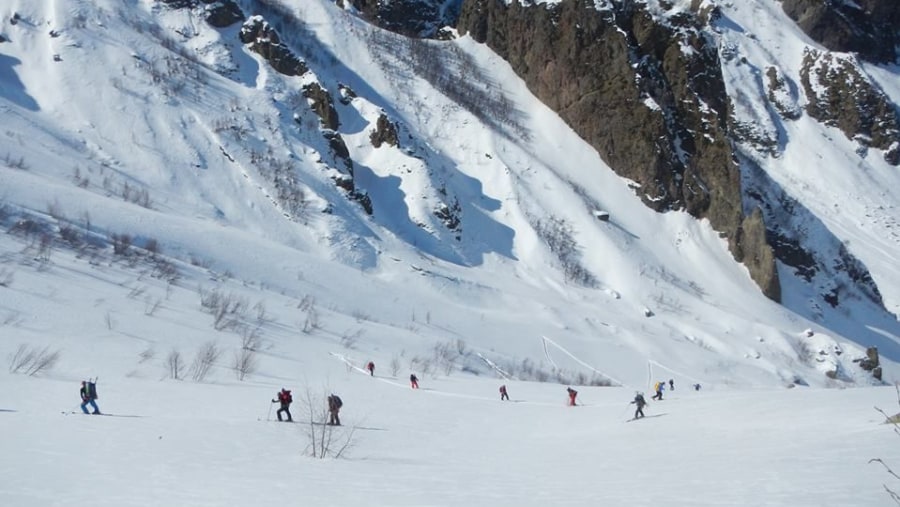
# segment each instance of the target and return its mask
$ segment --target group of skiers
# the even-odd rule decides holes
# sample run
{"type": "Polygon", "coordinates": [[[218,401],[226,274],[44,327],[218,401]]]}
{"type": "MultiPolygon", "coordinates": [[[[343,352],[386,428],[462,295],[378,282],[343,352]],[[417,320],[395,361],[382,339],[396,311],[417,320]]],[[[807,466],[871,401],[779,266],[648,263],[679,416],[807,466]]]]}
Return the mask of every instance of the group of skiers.
{"type": "MultiPolygon", "coordinates": [[[[96,379],[81,381],[81,388],[79,392],[82,402],[80,406],[85,414],[102,415],[96,402],[97,397],[96,379]],[[88,412],[88,404],[94,411],[88,412]]],[[[276,413],[278,421],[284,421],[283,414],[288,422],[294,422],[289,408],[293,400],[290,389],[282,388],[271,402],[281,404],[276,413]]],[[[341,426],[339,414],[343,404],[340,397],[332,393],[327,398],[327,403],[329,415],[328,425],[341,426]]],[[[644,417],[643,408],[648,404],[641,392],[636,392],[634,399],[629,403],[636,405],[634,419],[644,417]]],[[[666,381],[657,381],[653,387],[655,393],[652,399],[662,401],[666,385],[666,381]]],[[[571,387],[567,387],[568,406],[577,406],[576,399],[578,392],[571,387]]],[[[506,384],[499,387],[501,401],[510,401],[506,384]]],[[[411,373],[409,378],[412,389],[418,389],[418,379],[415,373],[411,373]]],[[[374,362],[369,361],[364,369],[373,377],[375,367],[374,362]]],[[[674,379],[668,379],[669,390],[674,391],[674,379]]],[[[698,382],[692,386],[696,391],[700,391],[701,386],[698,382]]]]}
{"type": "MultiPolygon", "coordinates": [[[[290,406],[293,400],[290,390],[283,388],[277,394],[276,399],[270,400],[274,403],[280,403],[280,408],[275,412],[279,422],[284,420],[281,414],[286,414],[286,422],[293,422],[292,416],[290,412],[290,406]]],[[[332,393],[327,397],[327,401],[329,416],[328,425],[341,426],[339,412],[342,407],[342,401],[340,397],[332,393]]]]}

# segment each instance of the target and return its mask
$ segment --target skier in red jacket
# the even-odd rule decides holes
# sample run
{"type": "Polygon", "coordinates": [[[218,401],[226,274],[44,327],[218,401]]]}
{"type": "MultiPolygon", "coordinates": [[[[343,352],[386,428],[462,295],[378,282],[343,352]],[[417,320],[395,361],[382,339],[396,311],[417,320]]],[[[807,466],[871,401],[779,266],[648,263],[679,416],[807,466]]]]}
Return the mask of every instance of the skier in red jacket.
{"type": "Polygon", "coordinates": [[[567,392],[569,397],[568,404],[570,406],[576,406],[576,401],[577,391],[571,388],[572,387],[567,387],[567,392]]]}

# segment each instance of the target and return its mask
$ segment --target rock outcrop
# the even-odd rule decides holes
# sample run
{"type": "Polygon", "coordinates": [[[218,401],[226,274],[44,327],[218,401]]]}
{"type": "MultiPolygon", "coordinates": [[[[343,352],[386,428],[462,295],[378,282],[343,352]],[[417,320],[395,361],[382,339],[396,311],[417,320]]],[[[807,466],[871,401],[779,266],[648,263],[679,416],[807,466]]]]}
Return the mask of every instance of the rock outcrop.
{"type": "MultiPolygon", "coordinates": [[[[727,237],[736,258],[767,262],[772,252],[765,240],[765,225],[744,228],[744,223],[739,170],[734,157],[728,126],[729,102],[722,77],[716,42],[703,30],[703,22],[718,18],[718,10],[698,2],[696,15],[678,13],[661,22],[641,4],[633,2],[612,2],[600,10],[591,2],[564,0],[557,4],[524,5],[500,0],[467,0],[463,5],[457,27],[461,34],[467,33],[505,58],[538,98],[554,110],[585,140],[594,146],[612,169],[639,184],[639,194],[646,204],[657,211],[683,209],[699,218],[708,218],[715,229],[727,237]]],[[[751,269],[755,280],[767,296],[778,301],[780,291],[774,269],[751,269]]]]}
{"type": "Polygon", "coordinates": [[[827,48],[834,51],[858,53],[862,58],[876,62],[894,62],[897,58],[896,46],[900,43],[900,3],[896,0],[857,0],[850,2],[815,0],[782,0],[782,7],[785,13],[794,20],[805,33],[827,48]]]}
{"type": "Polygon", "coordinates": [[[281,40],[277,32],[259,15],[250,17],[242,26],[239,37],[242,42],[248,45],[249,49],[257,53],[267,60],[274,70],[282,74],[290,76],[300,76],[307,72],[308,68],[306,64],[295,55],[291,51],[281,40]]]}
{"type": "Polygon", "coordinates": [[[336,4],[342,8],[351,7],[361,14],[363,18],[375,25],[391,31],[412,37],[431,38],[442,38],[446,35],[442,29],[453,24],[457,17],[463,0],[393,0],[388,2],[381,0],[336,0],[336,4]]]}
{"type": "Polygon", "coordinates": [[[807,48],[804,53],[801,71],[801,82],[809,101],[806,107],[807,113],[821,122],[839,129],[849,138],[857,141],[863,148],[870,147],[883,150],[885,159],[893,165],[900,165],[900,115],[892,102],[868,77],[855,59],[851,56],[823,52],[807,48]]]}

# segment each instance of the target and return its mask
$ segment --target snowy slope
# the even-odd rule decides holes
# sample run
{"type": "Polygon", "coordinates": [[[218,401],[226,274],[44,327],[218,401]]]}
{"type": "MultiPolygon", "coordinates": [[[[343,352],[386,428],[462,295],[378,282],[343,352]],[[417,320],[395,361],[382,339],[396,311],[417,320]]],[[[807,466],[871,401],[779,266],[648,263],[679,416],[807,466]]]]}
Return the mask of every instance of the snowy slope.
{"type": "MultiPolygon", "coordinates": [[[[895,436],[872,406],[891,411],[897,394],[889,388],[820,389],[878,384],[856,364],[869,345],[878,345],[886,383],[899,380],[900,330],[896,317],[862,302],[833,311],[813,308],[807,297],[814,290],[783,269],[785,305],[765,299],[713,229],[681,213],[654,214],[558,117],[533,97],[504,61],[468,38],[419,46],[366,24],[327,0],[286,1],[296,19],[268,19],[312,70],[303,76],[285,77],[237,40],[240,24],[216,30],[203,21],[203,9],[172,9],[152,0],[11,0],[0,7],[0,119],[0,297],[0,434],[0,505],[249,505],[303,501],[316,505],[622,505],[881,505],[888,499],[881,484],[891,480],[871,457],[899,463],[895,436]],[[354,443],[341,461],[309,458],[306,426],[268,423],[271,396],[284,385],[295,390],[295,417],[303,419],[306,389],[319,407],[324,392],[340,392],[354,443]],[[372,198],[372,216],[332,181],[347,170],[331,150],[301,88],[315,81],[333,94],[357,189],[372,198]],[[503,119],[468,111],[439,91],[418,59],[436,49],[488,103],[512,113],[503,119]],[[649,407],[647,420],[626,424],[633,392],[670,377],[677,389],[649,407]],[[118,417],[75,416],[79,380],[100,376],[100,408],[118,417]],[[59,354],[55,365],[32,376],[10,370],[28,351],[59,354]],[[368,139],[381,113],[398,125],[400,145],[374,148],[368,139]],[[575,243],[568,260],[584,270],[574,279],[547,245],[547,230],[575,243]],[[212,345],[220,354],[206,377],[195,379],[197,353],[212,345]],[[302,200],[283,200],[273,172],[285,167],[302,200]],[[620,386],[578,387],[584,408],[566,409],[563,384],[620,386]],[[461,228],[448,228],[434,211],[457,205],[461,228]],[[239,380],[233,366],[243,347],[256,366],[239,380]],[[216,295],[234,306],[217,316],[209,298],[216,295]],[[496,401],[498,384],[506,383],[515,404],[496,401]],[[374,380],[358,370],[369,359],[378,365],[374,380]],[[404,380],[414,371],[423,388],[413,393],[404,380]],[[357,96],[338,102],[340,84],[357,96]],[[609,223],[596,219],[596,211],[611,211],[609,223]],[[172,357],[184,364],[173,376],[172,357]]],[[[737,109],[785,138],[779,158],[747,153],[770,180],[809,210],[807,228],[828,232],[821,248],[842,244],[865,263],[894,315],[900,308],[896,214],[898,173],[872,153],[862,159],[843,135],[809,120],[778,122],[751,100],[736,100],[737,109]]],[[[718,35],[751,63],[724,65],[733,98],[758,95],[759,69],[771,61],[796,82],[802,48],[813,44],[788,24],[775,1],[726,3],[718,35]]],[[[900,100],[896,68],[865,67],[892,99],[900,100]]],[[[268,11],[248,0],[239,2],[247,15],[268,11]]]]}

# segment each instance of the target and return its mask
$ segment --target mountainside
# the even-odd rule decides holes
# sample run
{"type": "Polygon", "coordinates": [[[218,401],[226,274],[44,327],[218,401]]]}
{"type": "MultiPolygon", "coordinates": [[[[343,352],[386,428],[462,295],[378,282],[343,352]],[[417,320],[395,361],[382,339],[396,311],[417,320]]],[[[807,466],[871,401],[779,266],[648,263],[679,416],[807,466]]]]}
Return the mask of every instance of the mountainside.
{"type": "MultiPolygon", "coordinates": [[[[207,323],[210,293],[276,300],[297,315],[256,323],[277,357],[296,353],[304,340],[325,339],[385,364],[399,353],[436,363],[442,347],[457,340],[472,348],[446,371],[626,387],[647,384],[647,366],[708,384],[841,386],[895,381],[900,353],[900,282],[897,211],[900,176],[900,71],[884,50],[859,56],[807,37],[797,2],[576,1],[161,0],[58,0],[47,2],[12,1],[0,14],[0,102],[4,135],[0,136],[0,218],[3,224],[0,305],[17,340],[2,342],[0,352],[13,353],[21,341],[54,348],[65,334],[87,344],[98,334],[127,333],[109,322],[118,311],[144,314],[126,335],[154,341],[147,319],[163,319],[193,344],[253,335],[249,317],[207,323]],[[179,294],[169,316],[148,310],[148,276],[155,294],[179,294]],[[28,300],[52,286],[46,312],[66,316],[44,326],[28,300]],[[129,288],[121,307],[88,296],[111,283],[129,288]],[[196,291],[201,308],[187,310],[196,291]]],[[[871,32],[889,45],[890,24],[871,32]]],[[[127,376],[131,368],[94,365],[127,376]]]]}

